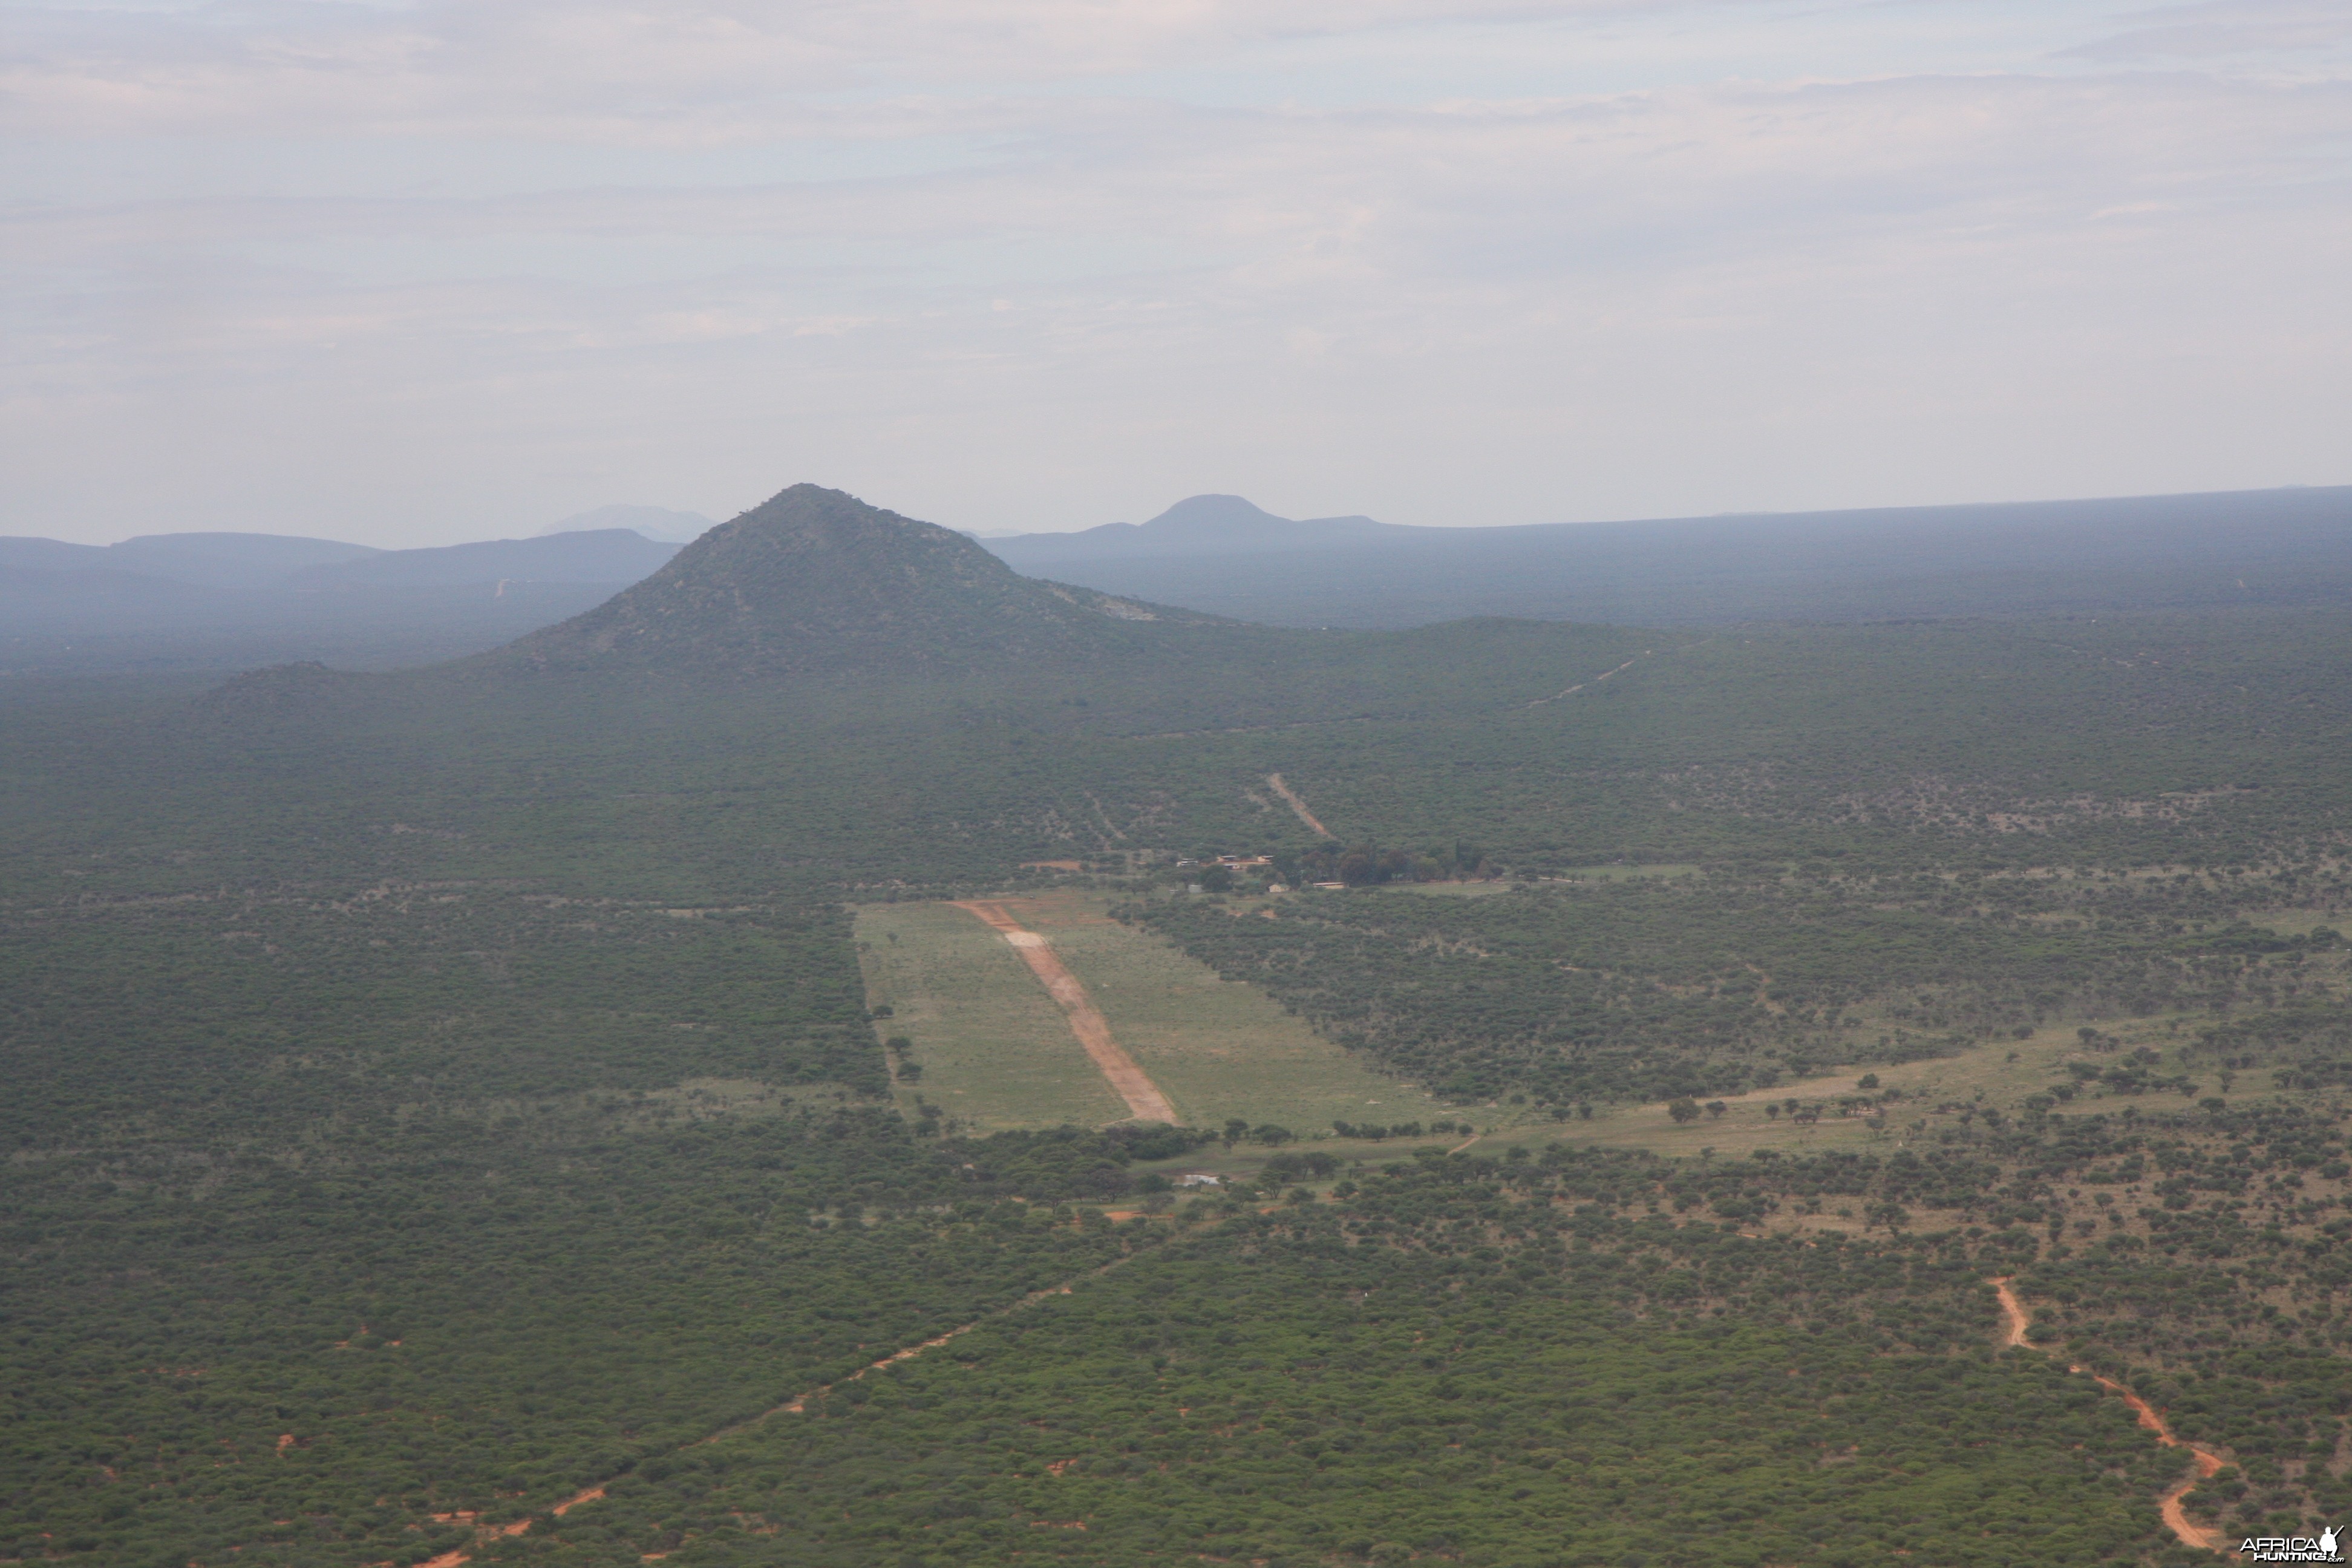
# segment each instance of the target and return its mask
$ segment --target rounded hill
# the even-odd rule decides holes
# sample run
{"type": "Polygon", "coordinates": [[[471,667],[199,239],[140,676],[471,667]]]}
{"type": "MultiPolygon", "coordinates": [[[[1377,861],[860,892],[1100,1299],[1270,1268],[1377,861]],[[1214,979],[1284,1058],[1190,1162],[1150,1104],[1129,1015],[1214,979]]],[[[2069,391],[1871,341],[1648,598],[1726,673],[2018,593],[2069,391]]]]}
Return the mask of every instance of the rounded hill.
{"type": "Polygon", "coordinates": [[[704,534],[656,573],[586,614],[524,637],[492,658],[548,668],[651,668],[677,673],[734,676],[866,670],[915,671],[968,667],[974,660],[1094,658],[1131,647],[1140,623],[1216,619],[1021,576],[963,534],[873,507],[841,491],[802,483],[704,534]]]}

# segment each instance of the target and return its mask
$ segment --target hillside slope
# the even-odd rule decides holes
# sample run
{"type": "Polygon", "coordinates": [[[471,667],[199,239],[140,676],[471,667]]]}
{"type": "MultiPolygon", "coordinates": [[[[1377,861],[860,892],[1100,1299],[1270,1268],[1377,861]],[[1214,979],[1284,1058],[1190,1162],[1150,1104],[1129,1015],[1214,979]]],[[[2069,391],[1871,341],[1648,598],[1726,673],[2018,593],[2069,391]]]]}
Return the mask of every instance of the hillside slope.
{"type": "Polygon", "coordinates": [[[973,660],[1074,659],[1108,655],[1135,646],[1125,629],[1151,622],[1194,623],[1213,619],[1023,577],[962,534],[866,505],[843,492],[802,483],[702,536],[658,573],[584,615],[522,639],[494,658],[538,668],[649,668],[671,673],[742,676],[844,670],[919,670],[960,668],[973,660]]]}

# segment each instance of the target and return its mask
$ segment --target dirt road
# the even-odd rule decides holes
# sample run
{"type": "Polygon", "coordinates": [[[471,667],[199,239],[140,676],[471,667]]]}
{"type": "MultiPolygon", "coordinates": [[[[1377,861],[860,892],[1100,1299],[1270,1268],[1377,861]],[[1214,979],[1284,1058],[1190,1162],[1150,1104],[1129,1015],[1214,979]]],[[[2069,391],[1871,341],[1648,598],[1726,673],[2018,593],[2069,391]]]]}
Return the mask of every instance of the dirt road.
{"type": "MultiPolygon", "coordinates": [[[[2185,1545],[2226,1553],[2228,1547],[2188,1518],[2183,1500],[2200,1480],[2218,1472],[2224,1460],[2204,1447],[2185,1443],[2173,1433],[2159,1413],[2125,1384],[2094,1373],[2095,1382],[2123,1398],[2142,1427],[2151,1431],[2163,1447],[2187,1448],[2194,1458],[2195,1472],[2168,1489],[2160,1500],[2159,1511],[2166,1525],[2185,1545]]],[[[2007,1276],[1988,1280],[1994,1288],[2007,1322],[2004,1342],[2009,1346],[2030,1349],[2030,1319],[2007,1276]]],[[[2069,1372],[2081,1373],[2086,1369],[2070,1364],[2069,1372]]]]}
{"type": "Polygon", "coordinates": [[[1629,668],[1643,657],[1648,657],[1651,649],[1644,652],[1612,669],[1592,677],[1587,681],[1572,685],[1551,696],[1535,700],[1526,705],[1530,708],[1558,701],[1607,679],[1629,668]]]}
{"type": "MultiPolygon", "coordinates": [[[[861,1381],[868,1372],[883,1370],[940,1347],[994,1319],[1003,1317],[1057,1296],[1071,1295],[1074,1286],[1087,1279],[1098,1278],[1132,1261],[1142,1253],[1129,1253],[1071,1280],[1034,1291],[973,1321],[871,1363],[852,1373],[845,1382],[861,1381]]],[[[807,1401],[827,1394],[835,1384],[826,1384],[758,1415],[719,1430],[686,1447],[701,1447],[746,1432],[777,1415],[804,1414],[807,1401]]],[[[478,1527],[475,1548],[453,1550],[428,1560],[419,1568],[455,1568],[472,1560],[472,1552],[502,1537],[520,1536],[530,1529],[529,1518],[502,1525],[478,1527]]],[[[548,1510],[559,1516],[582,1504],[604,1498],[610,1480],[582,1489],[548,1510]]]]}
{"type": "Polygon", "coordinates": [[[2032,1348],[2029,1341],[2030,1319],[2012,1288],[2010,1277],[1999,1277],[1987,1281],[1994,1287],[2007,1322],[2004,1342],[2007,1346],[2018,1348],[2032,1348]]]}
{"type": "MultiPolygon", "coordinates": [[[[548,1511],[558,1517],[584,1503],[605,1497],[605,1483],[601,1483],[578,1492],[551,1507],[548,1511]]],[[[531,1521],[529,1518],[500,1526],[487,1526],[479,1529],[478,1534],[481,1542],[490,1542],[501,1537],[518,1537],[528,1531],[531,1521]]],[[[425,1561],[419,1568],[454,1568],[471,1560],[469,1551],[460,1549],[442,1553],[425,1561]]],[[[457,1515],[460,1520],[468,1516],[457,1515]]]]}
{"type": "Polygon", "coordinates": [[[1067,970],[1045,937],[1023,928],[1000,903],[988,900],[955,900],[955,904],[1000,931],[1020,954],[1065,1012],[1073,1033],[1136,1120],[1176,1124],[1180,1119],[1171,1103],[1112,1036],[1108,1022],[1079,981],[1067,970]]]}
{"type": "MultiPolygon", "coordinates": [[[[1034,1291],[985,1317],[958,1326],[940,1335],[899,1350],[851,1373],[845,1382],[859,1382],[870,1372],[884,1370],[941,1346],[992,1320],[1057,1296],[1072,1294],[1073,1281],[1034,1291]]],[[[747,1420],[716,1432],[694,1445],[699,1447],[747,1432],[777,1415],[804,1414],[807,1401],[828,1394],[836,1384],[824,1384],[747,1420]]],[[[1098,1275],[1128,1260],[1124,1258],[1094,1272],[1098,1275]]]]}
{"type": "Polygon", "coordinates": [[[1285,782],[1279,772],[1268,774],[1265,782],[1289,806],[1302,822],[1318,836],[1328,838],[1336,837],[1311,813],[1301,797],[1285,782]]]}

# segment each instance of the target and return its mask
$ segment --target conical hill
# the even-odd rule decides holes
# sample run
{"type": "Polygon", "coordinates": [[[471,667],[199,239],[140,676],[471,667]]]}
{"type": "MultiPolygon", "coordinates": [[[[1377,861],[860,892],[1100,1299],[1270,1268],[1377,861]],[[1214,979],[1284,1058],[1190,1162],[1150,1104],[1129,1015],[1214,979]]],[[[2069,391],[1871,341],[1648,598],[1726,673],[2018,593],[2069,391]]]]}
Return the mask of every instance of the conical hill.
{"type": "Polygon", "coordinates": [[[680,674],[744,676],[866,670],[917,672],[964,668],[980,660],[1066,660],[1104,656],[1132,647],[1141,622],[1216,620],[1021,576],[965,535],[867,505],[843,492],[803,483],[708,531],[659,571],[586,614],[526,637],[494,657],[547,668],[644,668],[680,674]]]}

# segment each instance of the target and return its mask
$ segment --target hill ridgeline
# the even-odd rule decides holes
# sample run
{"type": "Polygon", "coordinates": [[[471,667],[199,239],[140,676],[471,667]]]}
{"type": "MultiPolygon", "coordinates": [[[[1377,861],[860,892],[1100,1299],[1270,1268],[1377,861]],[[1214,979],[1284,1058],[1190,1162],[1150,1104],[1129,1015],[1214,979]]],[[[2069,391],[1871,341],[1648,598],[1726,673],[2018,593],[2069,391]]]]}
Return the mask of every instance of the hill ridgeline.
{"type": "Polygon", "coordinates": [[[841,491],[802,483],[706,533],[658,571],[592,611],[525,637],[488,658],[544,669],[650,669],[672,674],[735,677],[851,671],[917,672],[966,668],[976,660],[1065,660],[1097,658],[1133,649],[1139,622],[1212,622],[1211,617],[1024,577],[963,534],[876,508],[841,491]]]}

